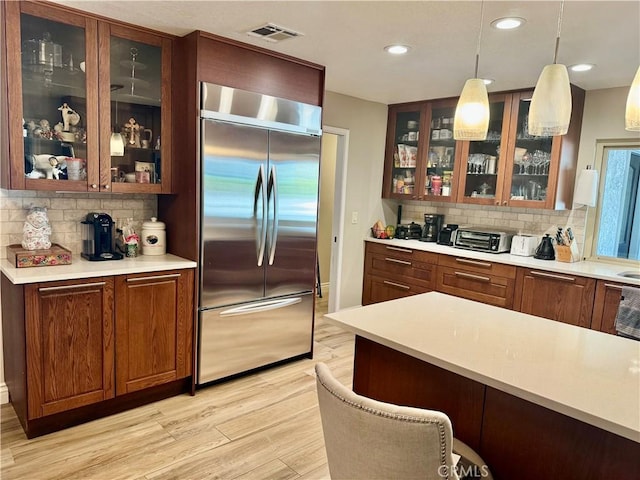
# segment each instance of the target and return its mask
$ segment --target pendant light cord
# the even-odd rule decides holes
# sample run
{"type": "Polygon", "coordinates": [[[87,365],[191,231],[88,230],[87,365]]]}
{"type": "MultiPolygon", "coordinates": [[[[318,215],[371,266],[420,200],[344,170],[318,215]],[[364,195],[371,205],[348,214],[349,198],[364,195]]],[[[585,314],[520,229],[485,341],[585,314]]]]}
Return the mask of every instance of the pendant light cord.
{"type": "Polygon", "coordinates": [[[558,21],[557,32],[554,55],[553,64],[557,64],[557,59],[558,55],[559,45],[561,30],[562,21],[564,5],[564,0],[562,0],[561,3],[558,21]]]}
{"type": "Polygon", "coordinates": [[[481,5],[480,27],[478,36],[478,40],[476,53],[475,66],[474,78],[478,78],[478,73],[479,59],[481,40],[482,36],[482,32],[484,13],[484,0],[482,0],[481,5]]]}

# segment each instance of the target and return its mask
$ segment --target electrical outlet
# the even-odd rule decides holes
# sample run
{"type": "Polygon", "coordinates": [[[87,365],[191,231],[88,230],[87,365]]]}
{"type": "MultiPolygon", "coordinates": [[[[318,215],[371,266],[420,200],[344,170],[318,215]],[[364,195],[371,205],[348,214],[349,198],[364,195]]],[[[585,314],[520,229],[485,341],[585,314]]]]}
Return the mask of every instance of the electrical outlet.
{"type": "Polygon", "coordinates": [[[352,213],[351,222],[353,224],[357,224],[358,222],[358,213],[357,211],[353,211],[352,213]]]}

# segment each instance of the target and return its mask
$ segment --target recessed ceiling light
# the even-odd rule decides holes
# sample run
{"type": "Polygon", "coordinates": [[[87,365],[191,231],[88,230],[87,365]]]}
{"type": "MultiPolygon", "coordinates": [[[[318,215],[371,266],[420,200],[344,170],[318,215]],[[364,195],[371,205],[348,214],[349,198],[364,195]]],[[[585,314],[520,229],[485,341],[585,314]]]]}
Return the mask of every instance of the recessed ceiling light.
{"type": "Polygon", "coordinates": [[[497,29],[506,30],[518,28],[526,22],[525,18],[515,17],[505,17],[499,18],[491,22],[491,26],[497,29]]]}
{"type": "Polygon", "coordinates": [[[493,83],[494,81],[494,80],[489,78],[485,78],[484,77],[483,82],[485,85],[489,85],[493,83]]]}
{"type": "Polygon", "coordinates": [[[577,72],[583,72],[591,70],[594,66],[593,64],[588,64],[584,63],[586,64],[579,64],[573,65],[569,67],[572,71],[577,72]]]}
{"type": "Polygon", "coordinates": [[[396,55],[401,55],[407,53],[409,49],[409,47],[405,45],[389,45],[384,48],[388,53],[396,55]]]}

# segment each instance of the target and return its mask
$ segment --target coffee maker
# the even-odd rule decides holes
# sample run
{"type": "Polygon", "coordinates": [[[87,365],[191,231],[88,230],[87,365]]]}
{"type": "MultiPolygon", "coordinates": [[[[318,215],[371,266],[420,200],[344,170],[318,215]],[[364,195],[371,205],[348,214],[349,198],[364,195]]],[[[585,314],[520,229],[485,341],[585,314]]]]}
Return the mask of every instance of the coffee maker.
{"type": "Polygon", "coordinates": [[[118,260],[123,258],[123,255],[114,251],[113,246],[113,220],[108,214],[92,212],[86,215],[86,219],[82,222],[82,251],[81,256],[91,261],[118,260]]]}
{"type": "Polygon", "coordinates": [[[425,223],[420,241],[429,242],[437,242],[438,240],[441,229],[444,222],[444,215],[440,214],[424,214],[425,223]]]}

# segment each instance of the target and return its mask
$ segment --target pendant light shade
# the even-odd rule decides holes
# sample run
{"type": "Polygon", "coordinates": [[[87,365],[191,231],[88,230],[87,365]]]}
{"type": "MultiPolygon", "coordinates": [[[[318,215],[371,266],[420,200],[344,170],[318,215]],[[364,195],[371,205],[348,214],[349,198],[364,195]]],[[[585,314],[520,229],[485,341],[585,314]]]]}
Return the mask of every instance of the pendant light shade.
{"type": "Polygon", "coordinates": [[[572,104],[570,83],[566,66],[557,63],[564,4],[563,0],[560,6],[554,55],[553,64],[545,66],[540,75],[533,94],[528,117],[528,134],[536,136],[546,136],[563,135],[567,133],[570,121],[572,104]]]}
{"type": "Polygon", "coordinates": [[[478,78],[474,78],[466,81],[455,111],[454,124],[454,139],[472,141],[485,140],[487,135],[490,114],[487,90],[483,80],[478,78]]]}
{"type": "Polygon", "coordinates": [[[625,117],[625,129],[631,131],[640,131],[640,67],[639,67],[630,88],[627,99],[625,117]]]}
{"type": "Polygon", "coordinates": [[[474,78],[468,79],[465,84],[457,104],[454,119],[454,131],[453,135],[455,140],[470,141],[481,141],[486,139],[488,129],[490,114],[488,97],[486,85],[483,79],[478,78],[478,70],[484,8],[484,2],[481,2],[480,23],[475,62],[474,78]]]}
{"type": "Polygon", "coordinates": [[[561,64],[552,64],[544,67],[536,85],[531,102],[529,113],[528,126],[529,134],[536,136],[546,136],[563,135],[567,133],[570,121],[572,107],[571,90],[566,66],[561,64]]]}

